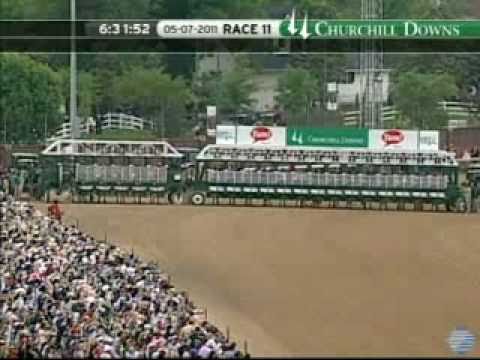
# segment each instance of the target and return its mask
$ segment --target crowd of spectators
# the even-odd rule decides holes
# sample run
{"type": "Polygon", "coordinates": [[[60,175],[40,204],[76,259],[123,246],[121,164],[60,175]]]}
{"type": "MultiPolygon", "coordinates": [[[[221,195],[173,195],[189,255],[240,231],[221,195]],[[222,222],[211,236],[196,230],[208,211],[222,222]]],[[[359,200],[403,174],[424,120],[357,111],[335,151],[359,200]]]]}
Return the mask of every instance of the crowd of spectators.
{"type": "Polygon", "coordinates": [[[56,219],[44,216],[27,203],[17,201],[0,192],[0,218],[1,224],[0,247],[0,358],[88,358],[243,358],[249,356],[238,350],[236,344],[198,314],[187,293],[178,291],[170,284],[169,277],[154,264],[146,263],[116,247],[97,241],[72,226],[65,225],[56,219]]]}

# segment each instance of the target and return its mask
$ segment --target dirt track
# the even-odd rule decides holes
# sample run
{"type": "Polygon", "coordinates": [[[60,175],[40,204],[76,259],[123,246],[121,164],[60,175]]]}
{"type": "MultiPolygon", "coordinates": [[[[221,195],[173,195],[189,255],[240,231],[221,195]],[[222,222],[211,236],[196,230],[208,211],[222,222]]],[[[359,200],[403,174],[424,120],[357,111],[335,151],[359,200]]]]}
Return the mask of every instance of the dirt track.
{"type": "MultiPolygon", "coordinates": [[[[442,214],[281,209],[158,207],[66,205],[67,219],[79,218],[82,229],[102,239],[107,232],[109,240],[150,259],[155,258],[169,271],[178,287],[188,290],[197,304],[208,308],[209,320],[224,328],[229,324],[233,337],[241,341],[247,338],[250,351],[255,355],[404,355],[445,356],[451,354],[445,341],[452,329],[461,324],[480,334],[480,282],[478,271],[480,260],[480,218],[473,216],[442,214]]],[[[480,355],[480,344],[473,354],[480,355]]]]}

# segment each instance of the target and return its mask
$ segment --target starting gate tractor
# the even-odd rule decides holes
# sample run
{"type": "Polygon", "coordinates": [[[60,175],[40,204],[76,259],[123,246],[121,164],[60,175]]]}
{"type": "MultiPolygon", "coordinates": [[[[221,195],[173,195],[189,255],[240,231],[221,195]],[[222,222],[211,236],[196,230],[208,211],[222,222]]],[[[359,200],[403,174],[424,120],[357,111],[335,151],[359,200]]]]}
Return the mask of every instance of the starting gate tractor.
{"type": "Polygon", "coordinates": [[[52,189],[58,192],[65,191],[71,192],[73,201],[78,202],[133,202],[141,203],[146,198],[152,203],[158,203],[160,199],[166,197],[170,203],[178,204],[182,202],[186,184],[182,172],[181,161],[183,157],[176,149],[166,142],[102,141],[74,140],[60,140],[48,146],[42,153],[41,160],[43,169],[42,176],[43,189],[47,195],[52,189]]]}
{"type": "Polygon", "coordinates": [[[190,197],[191,201],[194,205],[201,205],[210,200],[217,204],[223,199],[228,199],[230,203],[237,203],[240,198],[245,205],[255,202],[285,204],[292,201],[300,205],[310,204],[317,206],[327,203],[330,207],[359,205],[363,207],[390,208],[404,209],[410,205],[416,210],[423,210],[425,205],[430,205],[432,209],[439,209],[441,205],[449,211],[466,211],[466,203],[464,195],[459,185],[459,168],[454,155],[446,152],[422,152],[355,150],[331,150],[302,147],[267,147],[220,145],[208,145],[197,157],[196,177],[190,197]]]}

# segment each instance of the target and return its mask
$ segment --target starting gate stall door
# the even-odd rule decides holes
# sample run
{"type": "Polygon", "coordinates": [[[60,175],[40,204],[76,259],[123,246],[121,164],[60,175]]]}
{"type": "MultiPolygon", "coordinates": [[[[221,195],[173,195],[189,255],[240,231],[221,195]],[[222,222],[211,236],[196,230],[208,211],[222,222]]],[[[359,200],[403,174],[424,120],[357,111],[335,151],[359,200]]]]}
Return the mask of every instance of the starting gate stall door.
{"type": "Polygon", "coordinates": [[[387,184],[384,186],[390,189],[394,188],[394,186],[393,175],[389,174],[388,174],[386,175],[385,176],[385,183],[387,184]]]}
{"type": "Polygon", "coordinates": [[[146,167],[145,171],[146,173],[146,181],[151,184],[154,184],[155,182],[154,169],[153,171],[152,165],[148,164],[146,167]]]}

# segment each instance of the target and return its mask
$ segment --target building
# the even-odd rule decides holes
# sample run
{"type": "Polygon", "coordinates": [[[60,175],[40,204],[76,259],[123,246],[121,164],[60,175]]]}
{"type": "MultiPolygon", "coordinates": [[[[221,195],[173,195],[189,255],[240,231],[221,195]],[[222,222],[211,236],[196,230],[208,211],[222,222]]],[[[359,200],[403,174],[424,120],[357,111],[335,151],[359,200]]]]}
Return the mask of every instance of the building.
{"type": "MultiPolygon", "coordinates": [[[[258,64],[260,71],[255,77],[254,80],[256,90],[252,95],[254,102],[252,110],[257,113],[265,113],[272,112],[275,107],[275,98],[277,94],[278,79],[287,68],[289,60],[287,56],[283,56],[272,54],[262,55],[264,54],[257,54],[254,59],[258,64]]],[[[219,54],[209,54],[197,56],[196,63],[196,71],[197,75],[206,74],[216,72],[224,73],[229,71],[234,67],[235,61],[235,54],[221,53],[219,54]]]]}
{"type": "MultiPolygon", "coordinates": [[[[332,95],[338,105],[358,105],[365,91],[366,75],[365,73],[358,69],[347,69],[345,73],[345,82],[330,83],[328,84],[329,94],[332,95]]],[[[391,70],[384,69],[381,74],[379,80],[382,84],[382,90],[383,96],[382,100],[384,104],[388,102],[390,90],[390,74],[391,70]]]]}

